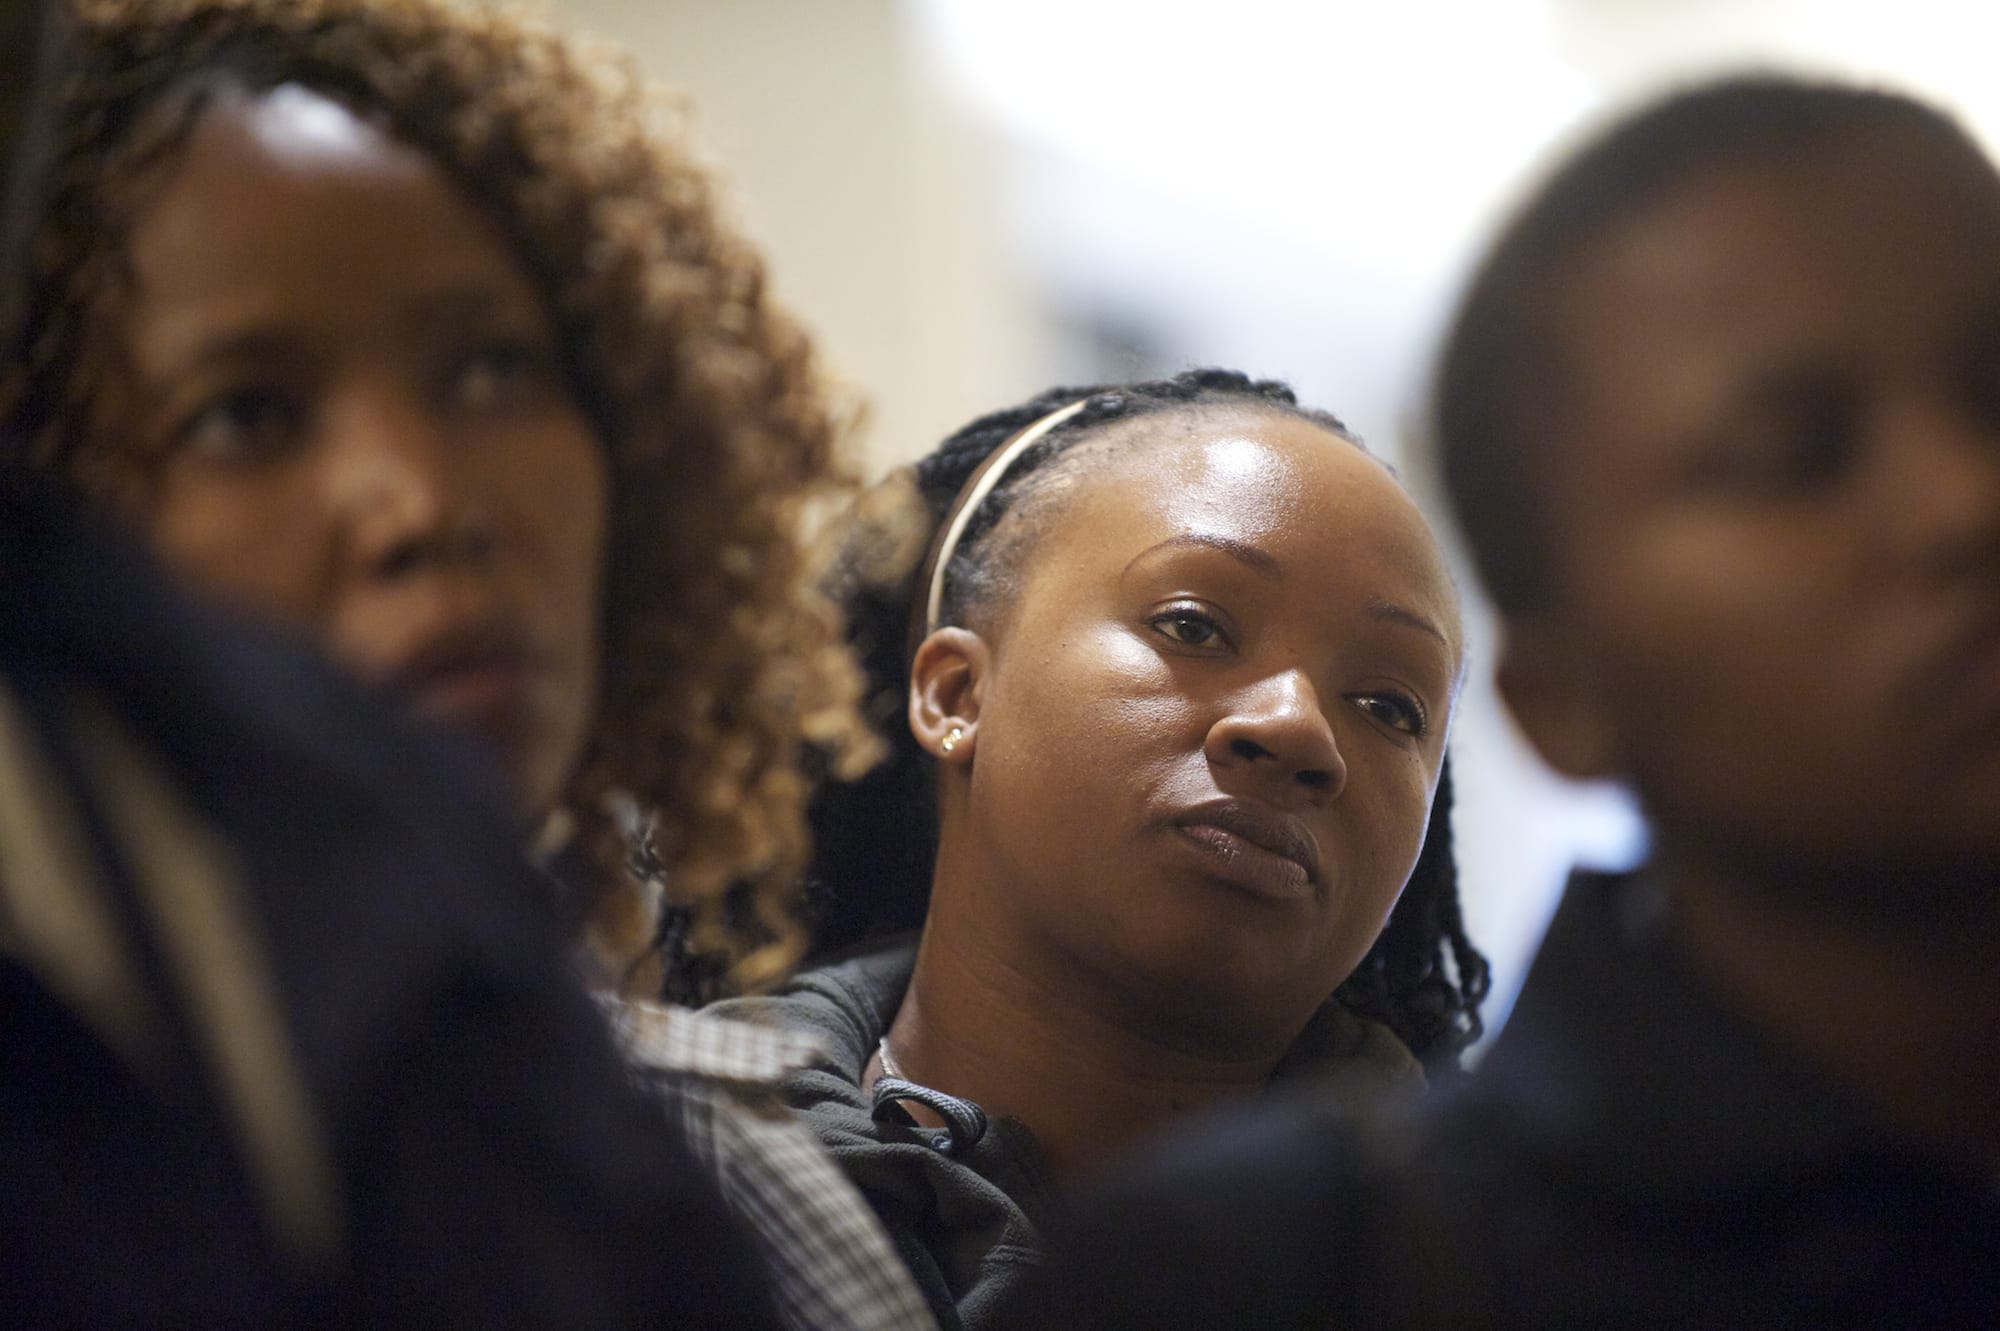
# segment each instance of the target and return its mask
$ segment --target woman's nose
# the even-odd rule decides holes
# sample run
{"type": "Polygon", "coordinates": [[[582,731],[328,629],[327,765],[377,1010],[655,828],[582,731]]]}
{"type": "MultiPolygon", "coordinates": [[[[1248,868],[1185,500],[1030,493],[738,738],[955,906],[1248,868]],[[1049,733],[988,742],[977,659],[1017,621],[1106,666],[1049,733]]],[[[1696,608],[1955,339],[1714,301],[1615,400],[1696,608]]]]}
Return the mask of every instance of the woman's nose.
{"type": "Polygon", "coordinates": [[[1225,788],[1244,781],[1256,787],[1254,793],[1281,806],[1297,804],[1325,804],[1338,797],[1347,772],[1334,733],[1311,681],[1295,668],[1267,677],[1234,697],[1228,710],[1210,729],[1203,750],[1225,788]]]}
{"type": "Polygon", "coordinates": [[[396,579],[434,564],[455,564],[482,559],[491,552],[492,534],[474,490],[474,479],[444,420],[404,393],[357,392],[330,414],[329,426],[334,433],[328,484],[336,512],[340,514],[356,561],[367,576],[396,579]]]}

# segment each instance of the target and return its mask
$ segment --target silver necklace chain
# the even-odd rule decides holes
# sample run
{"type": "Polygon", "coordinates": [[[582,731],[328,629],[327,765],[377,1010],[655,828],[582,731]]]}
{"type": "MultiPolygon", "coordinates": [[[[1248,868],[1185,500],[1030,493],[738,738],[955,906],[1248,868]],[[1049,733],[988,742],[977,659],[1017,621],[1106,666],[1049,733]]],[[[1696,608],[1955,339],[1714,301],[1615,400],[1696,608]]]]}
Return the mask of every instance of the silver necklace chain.
{"type": "Polygon", "coordinates": [[[896,1063],[890,1052],[886,1033],[878,1042],[878,1050],[883,1075],[899,1080],[908,1081],[909,1079],[896,1063]]]}

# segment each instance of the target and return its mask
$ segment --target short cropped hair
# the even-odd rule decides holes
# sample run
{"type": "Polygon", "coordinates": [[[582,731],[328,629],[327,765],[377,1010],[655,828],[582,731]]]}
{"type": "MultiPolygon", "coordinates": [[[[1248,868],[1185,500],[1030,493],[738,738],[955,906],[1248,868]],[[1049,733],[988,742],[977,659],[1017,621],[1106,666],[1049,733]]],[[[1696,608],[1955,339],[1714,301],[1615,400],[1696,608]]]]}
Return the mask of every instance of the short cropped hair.
{"type": "Polygon", "coordinates": [[[1558,574],[1547,505],[1550,421],[1560,417],[1566,366],[1558,297],[1568,268],[1587,247],[1655,202],[1670,188],[1705,168],[1785,159],[1837,140],[1882,132],[1912,135],[1993,173],[1991,160],[1948,114],[1910,97],[1875,89],[1773,75],[1733,77],[1668,96],[1616,122],[1563,162],[1503,229],[1467,286],[1444,344],[1433,389],[1432,428],[1447,496],[1486,588],[1504,616],[1530,612],[1548,603],[1558,574]]]}

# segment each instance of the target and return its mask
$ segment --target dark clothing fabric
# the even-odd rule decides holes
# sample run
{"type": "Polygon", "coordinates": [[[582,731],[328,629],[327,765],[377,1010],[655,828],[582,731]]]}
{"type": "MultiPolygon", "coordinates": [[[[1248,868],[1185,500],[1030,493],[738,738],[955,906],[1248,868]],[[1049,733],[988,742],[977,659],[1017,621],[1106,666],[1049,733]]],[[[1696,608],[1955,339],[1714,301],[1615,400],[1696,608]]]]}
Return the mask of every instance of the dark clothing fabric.
{"type": "Polygon", "coordinates": [[[1306,1106],[1214,1124],[1104,1192],[1066,1244],[1063,1270],[1016,1310],[1024,1327],[2000,1327],[2000,1186],[1949,1172],[1886,1134],[1716,1003],[1677,959],[1647,880],[1581,875],[1571,885],[1506,1031],[1464,1090],[1411,1127],[1371,1129],[1306,1106]]]}
{"type": "MultiPolygon", "coordinates": [[[[1045,1259],[1043,1232],[1061,1216],[1061,1204],[1043,1156],[1026,1126],[940,1092],[884,1077],[869,1096],[861,1090],[862,1073],[899,1009],[913,972],[917,943],[907,938],[849,961],[804,974],[772,997],[735,1001],[712,1009],[736,1019],[767,1021],[815,1035],[829,1054],[788,1079],[784,1093],[877,1210],[944,1327],[990,1328],[1045,1259]],[[924,1101],[953,1128],[919,1128],[897,1107],[900,1100],[924,1101]]],[[[1288,1054],[1280,1074],[1295,1084],[1315,1083],[1343,1104],[1403,1088],[1413,1094],[1423,1085],[1416,1059],[1385,1029],[1329,1004],[1288,1054]]]]}
{"type": "Polygon", "coordinates": [[[759,1271],[682,1143],[630,1086],[600,1018],[573,979],[547,897],[521,857],[502,802],[470,759],[403,728],[382,703],[301,652],[193,606],[137,551],[43,483],[7,477],[0,487],[0,776],[9,833],[0,853],[0,1316],[4,1325],[772,1326],[759,1271]]]}
{"type": "Polygon", "coordinates": [[[736,1019],[763,1021],[816,1036],[825,1053],[818,1061],[792,1074],[783,1093],[875,1209],[942,1327],[987,1325],[998,1302],[1040,1259],[1039,1233],[1055,1202],[1045,1163],[1025,1127],[1009,1119],[993,1119],[975,1141],[920,1127],[885,1102],[880,1108],[861,1088],[863,1071],[898,1010],[914,969],[916,943],[906,939],[852,960],[799,976],[774,996],[719,1004],[707,1010],[736,1019]]]}

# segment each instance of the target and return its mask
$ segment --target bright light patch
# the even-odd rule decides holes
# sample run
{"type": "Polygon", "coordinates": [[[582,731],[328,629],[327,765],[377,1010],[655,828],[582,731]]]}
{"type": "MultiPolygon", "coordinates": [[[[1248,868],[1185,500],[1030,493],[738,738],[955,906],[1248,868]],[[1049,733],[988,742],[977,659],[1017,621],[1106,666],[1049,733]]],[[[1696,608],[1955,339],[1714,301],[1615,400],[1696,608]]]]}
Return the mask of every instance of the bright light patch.
{"type": "Polygon", "coordinates": [[[258,143],[276,162],[316,168],[331,164],[365,164],[372,170],[404,165],[419,169],[421,160],[411,153],[383,154],[384,135],[340,103],[300,85],[286,83],[261,97],[247,125],[258,143]]]}
{"type": "Polygon", "coordinates": [[[1207,470],[1220,481],[1239,483],[1254,480],[1272,468],[1274,460],[1269,450],[1252,441],[1243,439],[1226,439],[1209,443],[1202,452],[1207,470]]]}

